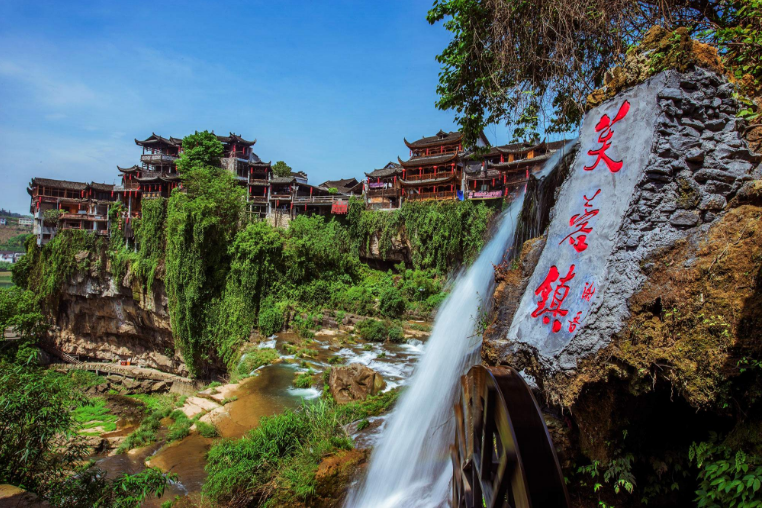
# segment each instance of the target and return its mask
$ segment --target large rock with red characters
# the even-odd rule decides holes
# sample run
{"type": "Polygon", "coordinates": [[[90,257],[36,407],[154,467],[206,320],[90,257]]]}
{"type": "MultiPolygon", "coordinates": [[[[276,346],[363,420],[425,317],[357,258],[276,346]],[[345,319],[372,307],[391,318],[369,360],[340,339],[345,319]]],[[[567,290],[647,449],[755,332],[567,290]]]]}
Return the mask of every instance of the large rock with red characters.
{"type": "Polygon", "coordinates": [[[546,233],[545,246],[531,275],[504,339],[493,343],[492,348],[502,350],[506,356],[533,358],[547,372],[574,370],[579,360],[607,346],[614,334],[619,332],[629,315],[627,302],[645,280],[646,273],[641,263],[652,255],[693,232],[707,227],[740,189],[760,171],[760,156],[752,154],[744,143],[735,110],[732,86],[716,75],[700,70],[690,73],[664,72],[588,112],[581,129],[578,152],[560,189],[546,233]]]}

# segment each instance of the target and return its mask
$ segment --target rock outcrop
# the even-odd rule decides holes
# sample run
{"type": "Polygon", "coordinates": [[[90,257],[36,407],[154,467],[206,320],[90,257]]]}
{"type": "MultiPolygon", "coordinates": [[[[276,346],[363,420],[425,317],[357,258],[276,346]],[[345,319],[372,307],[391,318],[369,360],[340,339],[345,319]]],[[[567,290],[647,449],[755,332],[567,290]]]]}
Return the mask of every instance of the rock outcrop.
{"type": "Polygon", "coordinates": [[[670,505],[689,505],[695,497],[697,466],[686,459],[696,443],[723,443],[733,458],[737,451],[761,455],[761,232],[762,224],[761,155],[749,150],[731,87],[725,78],[701,69],[685,73],[666,71],[631,89],[622,92],[590,112],[582,127],[581,148],[564,182],[542,190],[557,197],[543,233],[525,242],[519,257],[509,266],[497,267],[492,320],[484,335],[482,361],[492,365],[512,365],[533,382],[566,476],[574,505],[596,505],[609,490],[607,505],[637,505],[643,497],[670,505]],[[632,482],[633,492],[593,488],[606,470],[632,482]],[[606,152],[615,166],[595,160],[603,141],[610,144],[606,152]],[[625,117],[614,123],[625,100],[632,105],[625,117]],[[692,473],[681,480],[667,471],[692,473]],[[633,124],[626,120],[635,112],[642,112],[633,124]],[[581,465],[594,465],[599,474],[585,470],[581,465]],[[587,231],[579,229],[583,215],[587,231]]]}
{"type": "Polygon", "coordinates": [[[518,280],[498,287],[506,295],[497,295],[499,320],[506,325],[491,327],[485,337],[484,357],[523,369],[532,364],[540,387],[548,374],[574,371],[579,361],[592,356],[610,344],[612,338],[622,330],[630,315],[628,301],[646,282],[645,260],[684,239],[706,235],[711,224],[738,193],[749,194],[747,183],[759,178],[761,156],[750,152],[743,138],[741,122],[736,117],[732,86],[711,72],[699,70],[690,73],[664,72],[591,111],[582,125],[581,148],[567,179],[560,188],[543,249],[532,275],[511,275],[518,280]],[[595,154],[603,144],[603,135],[612,166],[595,154]],[[564,311],[559,313],[549,306],[569,295],[564,311]],[[546,296],[544,282],[552,283],[546,296]],[[520,304],[514,300],[522,289],[520,304]],[[614,128],[604,127],[605,118],[614,128]],[[557,277],[548,280],[555,268],[557,277]]]}
{"type": "Polygon", "coordinates": [[[370,368],[358,363],[354,363],[347,366],[337,367],[332,368],[329,380],[329,385],[332,395],[337,403],[341,404],[364,399],[369,396],[376,395],[384,389],[386,384],[382,376],[370,368]]]}
{"type": "Polygon", "coordinates": [[[130,360],[132,364],[144,366],[186,376],[188,371],[182,357],[176,351],[170,325],[166,294],[162,280],[156,279],[151,288],[145,288],[128,272],[121,281],[115,281],[108,269],[103,273],[91,272],[77,272],[60,292],[57,309],[49,310],[53,323],[45,346],[54,354],[61,352],[77,357],[81,360],[106,360],[111,361],[130,360]]]}

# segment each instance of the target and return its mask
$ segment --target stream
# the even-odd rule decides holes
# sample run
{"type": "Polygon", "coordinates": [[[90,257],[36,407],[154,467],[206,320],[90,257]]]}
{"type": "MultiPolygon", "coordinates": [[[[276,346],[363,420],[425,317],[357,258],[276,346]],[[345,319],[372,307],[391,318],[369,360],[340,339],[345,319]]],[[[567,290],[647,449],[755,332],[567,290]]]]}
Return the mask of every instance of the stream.
{"type": "MultiPolygon", "coordinates": [[[[409,330],[405,342],[400,344],[386,343],[344,342],[349,335],[343,331],[325,329],[316,333],[315,342],[309,346],[319,352],[314,359],[302,359],[286,353],[285,345],[296,340],[298,336],[289,332],[280,333],[260,343],[260,348],[276,348],[282,357],[280,361],[257,369],[253,376],[245,379],[235,386],[225,386],[227,398],[235,396],[236,400],[226,404],[214,421],[222,438],[239,438],[258,425],[262,417],[275,415],[300,406],[303,401],[314,399],[321,395],[320,382],[313,387],[301,389],[293,386],[296,373],[310,368],[319,375],[330,368],[329,358],[336,355],[342,358],[342,364],[361,363],[378,372],[387,384],[385,391],[405,385],[423,351],[428,333],[409,330]]],[[[107,472],[107,476],[113,478],[123,473],[137,473],[149,466],[177,474],[177,480],[170,483],[161,498],[149,497],[144,503],[144,507],[159,507],[164,502],[180,497],[180,505],[205,505],[201,491],[206,478],[206,454],[216,439],[206,438],[195,432],[181,440],[169,444],[165,444],[166,425],[159,430],[159,440],[155,443],[117,455],[103,454],[94,458],[98,467],[107,472]]],[[[371,447],[384,427],[386,416],[372,418],[372,425],[365,430],[351,434],[359,447],[371,447]]],[[[138,423],[124,423],[115,431],[101,436],[107,437],[124,437],[134,430],[138,423]]]]}

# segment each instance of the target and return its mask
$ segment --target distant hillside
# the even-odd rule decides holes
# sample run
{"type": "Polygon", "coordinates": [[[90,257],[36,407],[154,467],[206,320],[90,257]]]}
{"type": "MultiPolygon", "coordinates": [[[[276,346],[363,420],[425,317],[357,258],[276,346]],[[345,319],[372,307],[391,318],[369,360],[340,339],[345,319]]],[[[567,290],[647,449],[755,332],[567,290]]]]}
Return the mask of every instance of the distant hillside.
{"type": "Polygon", "coordinates": [[[23,217],[31,217],[31,216],[23,214],[16,213],[0,208],[0,217],[20,218],[23,217]]]}

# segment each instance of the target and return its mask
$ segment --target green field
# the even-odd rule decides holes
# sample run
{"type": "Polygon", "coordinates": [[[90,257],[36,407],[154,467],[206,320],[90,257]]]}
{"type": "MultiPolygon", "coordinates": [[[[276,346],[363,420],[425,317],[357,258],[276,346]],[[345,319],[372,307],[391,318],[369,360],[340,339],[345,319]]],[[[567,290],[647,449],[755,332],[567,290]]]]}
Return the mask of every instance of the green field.
{"type": "Polygon", "coordinates": [[[3,271],[5,272],[0,272],[0,288],[5,288],[9,287],[14,285],[13,284],[11,278],[11,272],[9,271],[3,271]]]}

